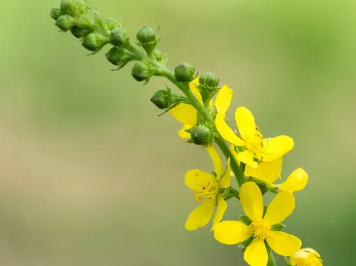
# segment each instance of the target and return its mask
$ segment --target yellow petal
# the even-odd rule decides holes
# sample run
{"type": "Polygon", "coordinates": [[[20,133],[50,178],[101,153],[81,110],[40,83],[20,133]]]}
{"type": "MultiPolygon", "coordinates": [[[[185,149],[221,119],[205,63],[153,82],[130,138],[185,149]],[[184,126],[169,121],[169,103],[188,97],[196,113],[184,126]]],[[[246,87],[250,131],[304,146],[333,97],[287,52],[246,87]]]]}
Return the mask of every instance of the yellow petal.
{"type": "Polygon", "coordinates": [[[191,134],[185,131],[188,129],[192,128],[193,127],[189,125],[185,125],[182,127],[183,128],[179,130],[178,134],[181,138],[185,139],[189,139],[191,136],[191,134]]]}
{"type": "Polygon", "coordinates": [[[195,230],[199,228],[204,226],[210,221],[213,214],[216,201],[215,197],[213,199],[205,201],[191,212],[185,224],[185,229],[189,231],[195,230]]]}
{"type": "Polygon", "coordinates": [[[221,158],[218,152],[213,146],[209,146],[207,149],[209,155],[213,162],[216,175],[218,180],[221,178],[222,174],[222,165],[221,158]]]}
{"type": "Polygon", "coordinates": [[[271,231],[266,235],[266,240],[269,245],[273,251],[282,256],[291,256],[295,253],[301,248],[302,242],[300,239],[292,235],[288,234],[284,232],[276,231],[271,231]]]}
{"type": "Polygon", "coordinates": [[[268,256],[266,247],[264,241],[257,237],[258,238],[255,238],[247,248],[244,254],[244,258],[247,263],[252,266],[266,266],[268,261],[268,256]]]}
{"type": "Polygon", "coordinates": [[[214,236],[217,241],[223,244],[229,245],[233,245],[242,242],[246,240],[252,235],[250,231],[248,226],[238,221],[224,221],[219,223],[214,226],[214,236]]]}
{"type": "Polygon", "coordinates": [[[292,138],[287,136],[278,136],[278,137],[266,139],[263,140],[263,147],[260,154],[257,154],[258,158],[259,159],[265,161],[272,161],[277,159],[283,156],[287,153],[292,150],[294,146],[294,142],[292,138]]]}
{"type": "Polygon", "coordinates": [[[301,250],[303,250],[315,255],[320,258],[321,256],[317,251],[311,248],[304,248],[301,250]]]}
{"type": "Polygon", "coordinates": [[[227,111],[230,105],[232,99],[233,91],[232,89],[225,85],[218,91],[217,97],[215,101],[215,104],[217,108],[218,112],[221,116],[225,118],[225,114],[227,111]]]}
{"type": "Polygon", "coordinates": [[[286,190],[292,192],[300,191],[304,189],[307,184],[308,180],[308,175],[302,168],[298,168],[289,176],[285,182],[280,185],[280,189],[282,190],[286,190]]]}
{"type": "Polygon", "coordinates": [[[215,216],[213,222],[213,226],[212,230],[214,229],[215,225],[219,223],[223,217],[224,214],[227,208],[227,203],[224,199],[224,197],[220,194],[218,194],[217,199],[217,210],[215,214],[215,216]]]}
{"type": "Polygon", "coordinates": [[[247,216],[253,221],[257,221],[261,220],[263,212],[263,201],[262,194],[258,186],[253,182],[245,182],[241,187],[240,196],[240,200],[244,211],[247,216]]]}
{"type": "Polygon", "coordinates": [[[283,191],[279,193],[278,193],[271,202],[268,206],[267,209],[264,219],[268,224],[273,225],[281,222],[285,220],[293,211],[295,207],[295,199],[292,193],[288,191],[283,191]]]}
{"type": "Polygon", "coordinates": [[[193,81],[192,80],[189,84],[190,89],[195,96],[202,105],[203,101],[202,103],[202,97],[200,92],[198,88],[196,86],[200,85],[199,84],[199,77],[195,78],[193,81]]]}
{"type": "Polygon", "coordinates": [[[224,139],[225,139],[229,142],[236,145],[237,146],[244,146],[245,144],[245,142],[241,140],[227,124],[224,119],[224,116],[222,116],[218,114],[216,117],[215,121],[217,129],[224,139]]]}
{"type": "Polygon", "coordinates": [[[261,180],[267,182],[272,183],[277,180],[280,176],[282,168],[282,164],[283,160],[282,157],[272,162],[265,162],[259,163],[257,169],[252,168],[248,165],[246,165],[245,172],[245,176],[250,176],[261,180]]]}
{"type": "Polygon", "coordinates": [[[242,162],[251,167],[254,169],[256,169],[258,168],[258,164],[255,160],[254,162],[254,157],[252,152],[248,150],[246,150],[244,151],[239,153],[237,157],[237,160],[242,162]]]}
{"type": "Polygon", "coordinates": [[[256,134],[256,126],[255,119],[250,110],[245,107],[240,107],[236,109],[235,113],[235,117],[236,123],[240,133],[241,137],[245,140],[249,137],[256,134]]]}
{"type": "Polygon", "coordinates": [[[174,118],[180,122],[187,125],[194,126],[196,125],[197,121],[197,110],[191,105],[183,103],[181,103],[169,111],[174,118]]]}
{"type": "Polygon", "coordinates": [[[217,183],[216,179],[212,174],[196,169],[195,169],[187,172],[185,176],[185,184],[190,188],[193,190],[201,189],[202,187],[206,187],[208,182],[213,183],[211,184],[217,183]]]}
{"type": "Polygon", "coordinates": [[[220,180],[219,179],[218,177],[219,185],[219,187],[222,188],[226,188],[230,187],[231,179],[231,175],[230,171],[231,173],[230,164],[230,158],[228,158],[226,170],[225,170],[224,174],[220,180]]]}

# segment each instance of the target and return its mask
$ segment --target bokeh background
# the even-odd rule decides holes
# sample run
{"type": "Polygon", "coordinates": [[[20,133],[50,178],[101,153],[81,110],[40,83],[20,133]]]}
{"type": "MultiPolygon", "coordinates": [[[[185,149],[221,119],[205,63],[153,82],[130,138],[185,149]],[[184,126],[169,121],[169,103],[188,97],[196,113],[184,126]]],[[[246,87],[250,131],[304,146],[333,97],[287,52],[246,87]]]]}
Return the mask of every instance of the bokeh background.
{"type": "MultiPolygon", "coordinates": [[[[111,72],[103,51],[95,56],[86,57],[88,53],[72,35],[58,32],[49,14],[51,8],[59,4],[59,0],[10,1],[1,0],[0,81],[0,264],[8,266],[120,265],[139,266],[245,265],[239,247],[219,245],[213,238],[208,226],[195,232],[186,232],[183,225],[187,216],[196,205],[190,191],[183,184],[185,171],[196,168],[212,171],[212,165],[205,151],[182,141],[177,135],[180,124],[167,115],[157,117],[160,112],[148,100],[156,90],[164,88],[165,80],[155,78],[145,87],[130,78],[130,66],[119,72],[111,72]]],[[[274,0],[270,1],[256,0],[193,0],[132,0],[128,1],[90,0],[89,5],[98,9],[102,14],[120,19],[133,40],[138,29],[145,24],[160,29],[161,43],[158,48],[168,54],[170,67],[187,60],[200,71],[213,71],[234,90],[233,107],[228,114],[231,119],[235,106],[248,106],[253,112],[265,136],[287,134],[294,138],[296,146],[286,157],[283,172],[284,179],[295,168],[302,166],[310,174],[310,182],[305,190],[296,194],[298,207],[287,221],[287,230],[303,239],[305,247],[313,247],[322,253],[326,265],[354,265],[356,204],[356,104],[356,2],[352,0],[274,0]]],[[[238,202],[231,200],[225,218],[236,219],[242,212],[238,202]]]]}

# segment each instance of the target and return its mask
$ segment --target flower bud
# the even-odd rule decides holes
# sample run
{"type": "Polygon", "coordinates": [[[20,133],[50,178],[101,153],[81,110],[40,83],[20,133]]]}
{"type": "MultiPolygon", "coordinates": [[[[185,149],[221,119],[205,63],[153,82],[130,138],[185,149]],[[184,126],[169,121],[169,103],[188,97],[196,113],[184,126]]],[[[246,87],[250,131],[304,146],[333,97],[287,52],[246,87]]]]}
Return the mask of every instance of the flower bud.
{"type": "Polygon", "coordinates": [[[50,15],[54,20],[58,20],[58,19],[62,14],[62,12],[60,8],[56,7],[52,8],[52,9],[50,13],[50,15]]]}
{"type": "Polygon", "coordinates": [[[199,79],[199,83],[204,86],[210,87],[211,88],[215,88],[219,86],[220,80],[216,77],[214,73],[210,72],[206,72],[201,75],[200,75],[199,79]]]}
{"type": "Polygon", "coordinates": [[[61,0],[60,8],[62,12],[62,13],[71,15],[76,16],[78,16],[82,14],[87,14],[88,8],[84,1],[83,0],[79,0],[75,1],[71,0],[61,0]]]}
{"type": "Polygon", "coordinates": [[[119,47],[112,47],[106,54],[108,61],[115,65],[119,66],[119,69],[123,68],[125,65],[131,61],[135,60],[135,55],[129,51],[123,48],[119,47]]]}
{"type": "Polygon", "coordinates": [[[199,125],[190,130],[191,138],[192,142],[198,145],[200,145],[207,146],[211,144],[213,140],[213,134],[211,130],[207,126],[203,125],[199,125]]]}
{"type": "Polygon", "coordinates": [[[195,68],[188,63],[182,63],[175,68],[175,76],[177,81],[182,82],[189,82],[193,80],[194,78],[195,68]]]}
{"type": "Polygon", "coordinates": [[[146,51],[148,55],[151,55],[155,48],[158,42],[157,39],[155,31],[152,28],[145,26],[137,33],[137,39],[142,46],[146,51]]]}
{"type": "Polygon", "coordinates": [[[155,32],[152,28],[145,26],[144,27],[140,29],[140,30],[137,34],[137,40],[141,43],[145,43],[154,42],[156,40],[156,36],[155,32]]]}
{"type": "Polygon", "coordinates": [[[88,28],[82,28],[75,26],[70,29],[70,30],[73,35],[74,36],[79,39],[86,37],[88,34],[92,32],[92,30],[88,28]]]}
{"type": "Polygon", "coordinates": [[[140,82],[143,81],[149,81],[153,74],[153,71],[149,64],[143,61],[139,61],[138,63],[137,61],[133,68],[131,73],[132,75],[135,79],[136,80],[140,82]]]}
{"type": "Polygon", "coordinates": [[[127,31],[121,28],[116,28],[112,30],[110,40],[111,44],[115,45],[116,46],[122,46],[128,43],[128,38],[127,31]]]}
{"type": "Polygon", "coordinates": [[[100,34],[96,32],[92,32],[85,37],[82,44],[85,48],[91,51],[96,52],[100,51],[102,47],[109,43],[109,38],[100,34]]]}
{"type": "Polygon", "coordinates": [[[159,109],[165,109],[169,107],[170,103],[169,99],[170,95],[170,91],[166,90],[159,90],[151,97],[150,101],[156,105],[159,109]]]}
{"type": "Polygon", "coordinates": [[[66,31],[70,30],[74,25],[75,27],[75,20],[72,16],[68,15],[63,15],[59,17],[55,24],[55,25],[61,29],[61,30],[66,31]]]}

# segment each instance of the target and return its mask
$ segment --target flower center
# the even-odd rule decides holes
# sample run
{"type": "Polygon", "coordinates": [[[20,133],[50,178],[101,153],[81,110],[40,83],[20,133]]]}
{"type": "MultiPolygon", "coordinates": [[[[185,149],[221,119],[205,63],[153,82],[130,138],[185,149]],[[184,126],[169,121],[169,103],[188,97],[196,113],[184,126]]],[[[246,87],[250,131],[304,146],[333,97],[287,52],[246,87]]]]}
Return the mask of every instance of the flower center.
{"type": "MultiPolygon", "coordinates": [[[[263,147],[263,136],[260,131],[259,127],[257,125],[255,133],[253,135],[249,136],[245,139],[246,143],[246,148],[251,151],[252,151],[256,158],[260,154],[263,147]]],[[[263,161],[263,156],[262,159],[263,161]]]]}
{"type": "Polygon", "coordinates": [[[196,201],[198,202],[202,200],[202,198],[206,198],[210,199],[215,196],[218,193],[219,189],[216,183],[210,182],[207,183],[207,184],[203,186],[199,186],[198,188],[194,189],[195,197],[196,201]]]}
{"type": "Polygon", "coordinates": [[[269,232],[271,231],[271,226],[263,220],[259,221],[256,221],[251,224],[249,230],[250,228],[250,231],[253,235],[254,237],[258,237],[262,240],[264,240],[269,232]]]}

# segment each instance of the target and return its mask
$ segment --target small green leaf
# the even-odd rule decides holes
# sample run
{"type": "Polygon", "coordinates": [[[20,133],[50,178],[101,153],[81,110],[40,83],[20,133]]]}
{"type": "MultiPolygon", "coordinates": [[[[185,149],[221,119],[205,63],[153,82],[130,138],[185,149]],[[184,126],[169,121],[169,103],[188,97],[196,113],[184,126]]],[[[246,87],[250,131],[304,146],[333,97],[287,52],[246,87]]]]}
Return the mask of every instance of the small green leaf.
{"type": "Polygon", "coordinates": [[[249,225],[253,222],[245,215],[240,215],[239,218],[242,223],[246,225],[249,225]]]}
{"type": "Polygon", "coordinates": [[[238,246],[241,250],[245,251],[246,249],[251,243],[253,239],[253,236],[252,236],[246,240],[245,241],[238,244],[238,246]]]}
{"type": "Polygon", "coordinates": [[[280,231],[286,226],[280,223],[277,224],[273,225],[272,227],[272,231],[280,231]]]}

